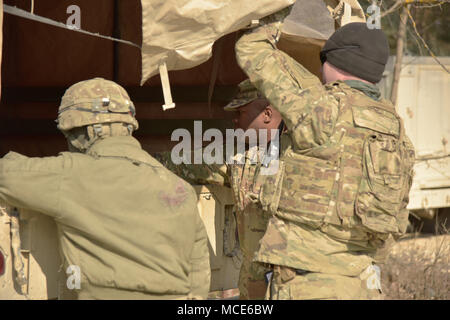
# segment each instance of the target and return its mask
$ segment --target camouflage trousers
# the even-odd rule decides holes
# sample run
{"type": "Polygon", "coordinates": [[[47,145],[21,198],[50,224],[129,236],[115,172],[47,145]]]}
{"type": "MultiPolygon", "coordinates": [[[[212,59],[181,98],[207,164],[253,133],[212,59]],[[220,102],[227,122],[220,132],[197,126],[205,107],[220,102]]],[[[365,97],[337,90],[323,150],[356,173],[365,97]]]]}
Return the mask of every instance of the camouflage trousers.
{"type": "Polygon", "coordinates": [[[268,220],[269,216],[260,209],[256,204],[251,203],[246,206],[244,211],[237,211],[236,216],[240,248],[243,255],[243,260],[240,271],[239,280],[240,299],[249,300],[253,300],[264,299],[267,286],[265,279],[265,274],[271,270],[257,262],[253,262],[254,255],[259,249],[259,242],[266,232],[268,220]]]}
{"type": "Polygon", "coordinates": [[[240,300],[263,300],[265,297],[267,289],[267,286],[265,274],[271,270],[258,262],[252,262],[252,258],[244,256],[240,271],[239,280],[240,300]]]}
{"type": "Polygon", "coordinates": [[[366,269],[360,276],[354,277],[332,274],[309,272],[300,273],[290,268],[275,266],[270,284],[265,295],[267,300],[363,300],[378,300],[382,297],[379,283],[374,283],[374,275],[366,269]]]}

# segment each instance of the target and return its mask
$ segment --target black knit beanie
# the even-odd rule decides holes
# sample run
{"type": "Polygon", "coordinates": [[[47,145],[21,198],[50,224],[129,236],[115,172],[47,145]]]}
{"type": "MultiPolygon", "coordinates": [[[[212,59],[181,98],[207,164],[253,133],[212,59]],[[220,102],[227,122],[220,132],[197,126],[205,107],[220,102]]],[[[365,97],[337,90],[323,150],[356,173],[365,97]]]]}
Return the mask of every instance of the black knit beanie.
{"type": "Polygon", "coordinates": [[[378,29],[369,29],[366,23],[349,23],[337,30],[328,40],[322,50],[320,56],[322,64],[327,61],[334,66],[353,75],[373,83],[377,83],[381,80],[389,55],[389,46],[387,38],[382,30],[378,29]]]}

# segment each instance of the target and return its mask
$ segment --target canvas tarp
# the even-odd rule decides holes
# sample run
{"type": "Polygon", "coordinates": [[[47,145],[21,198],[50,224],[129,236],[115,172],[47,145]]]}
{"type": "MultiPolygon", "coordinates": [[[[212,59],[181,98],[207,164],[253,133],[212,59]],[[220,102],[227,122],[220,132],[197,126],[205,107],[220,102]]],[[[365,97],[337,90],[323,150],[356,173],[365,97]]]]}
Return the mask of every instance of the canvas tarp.
{"type": "MultiPolygon", "coordinates": [[[[194,67],[208,60],[211,56],[213,43],[221,37],[245,27],[256,20],[282,9],[295,2],[295,0],[260,0],[256,1],[240,0],[141,0],[142,5],[143,29],[142,58],[142,84],[152,76],[158,74],[160,66],[165,63],[168,70],[180,70],[194,67]]],[[[354,21],[364,21],[364,14],[357,0],[326,0],[320,1],[298,0],[291,14],[287,19],[284,32],[289,35],[303,39],[326,40],[335,29],[335,24],[339,25],[354,21]]]]}
{"type": "Polygon", "coordinates": [[[141,0],[142,5],[143,29],[142,58],[142,83],[159,72],[159,66],[165,62],[168,70],[180,70],[194,67],[209,59],[211,55],[214,42],[224,35],[236,31],[249,25],[252,20],[256,20],[287,7],[295,2],[295,0],[260,0],[256,1],[240,0],[141,0]]]}

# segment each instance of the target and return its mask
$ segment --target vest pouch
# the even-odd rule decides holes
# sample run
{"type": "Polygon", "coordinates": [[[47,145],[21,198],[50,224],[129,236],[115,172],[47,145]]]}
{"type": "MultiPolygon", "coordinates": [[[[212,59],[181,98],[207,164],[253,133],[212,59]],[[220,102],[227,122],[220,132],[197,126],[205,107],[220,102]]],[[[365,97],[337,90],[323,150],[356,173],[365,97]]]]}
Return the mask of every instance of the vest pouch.
{"type": "Polygon", "coordinates": [[[370,230],[381,233],[398,233],[397,215],[400,213],[404,192],[405,175],[403,173],[403,164],[401,155],[399,142],[396,137],[379,133],[373,133],[367,137],[364,143],[363,154],[363,176],[359,188],[356,201],[356,213],[361,219],[363,225],[370,230]]]}
{"type": "Polygon", "coordinates": [[[321,226],[325,217],[332,214],[330,206],[333,202],[331,198],[332,190],[334,189],[338,176],[338,168],[331,162],[294,153],[283,158],[284,164],[284,175],[281,184],[280,197],[278,206],[277,215],[290,221],[302,223],[315,227],[321,226]]]}
{"type": "Polygon", "coordinates": [[[259,183],[261,183],[261,186],[259,190],[259,199],[263,210],[273,213],[277,212],[280,197],[281,189],[281,185],[284,175],[284,162],[280,160],[276,160],[271,162],[269,168],[261,167],[258,173],[257,178],[259,183]]]}

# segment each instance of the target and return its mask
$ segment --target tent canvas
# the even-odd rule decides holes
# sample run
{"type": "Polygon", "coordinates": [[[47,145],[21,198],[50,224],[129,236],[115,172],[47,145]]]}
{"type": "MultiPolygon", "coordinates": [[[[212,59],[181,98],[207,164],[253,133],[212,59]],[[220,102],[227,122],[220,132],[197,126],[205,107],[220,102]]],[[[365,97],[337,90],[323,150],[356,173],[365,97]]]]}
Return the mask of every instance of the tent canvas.
{"type": "Polygon", "coordinates": [[[158,73],[159,66],[166,63],[168,70],[178,70],[192,68],[211,58],[213,42],[225,35],[245,27],[253,20],[257,20],[272,13],[276,12],[294,3],[296,0],[258,0],[257,5],[253,1],[219,0],[141,0],[142,7],[143,29],[142,58],[142,85],[149,78],[158,73]]]}
{"type": "Polygon", "coordinates": [[[292,11],[285,24],[283,32],[289,36],[289,44],[296,39],[303,46],[312,44],[320,46],[334,31],[336,25],[342,25],[349,22],[365,21],[364,13],[357,0],[325,0],[321,1],[299,0],[260,0],[256,3],[244,0],[142,0],[142,30],[143,34],[142,51],[142,75],[141,84],[145,83],[152,76],[158,74],[161,65],[166,64],[168,70],[177,70],[188,69],[198,65],[211,58],[213,43],[223,36],[248,26],[252,21],[259,19],[295,3],[292,11]]]}

